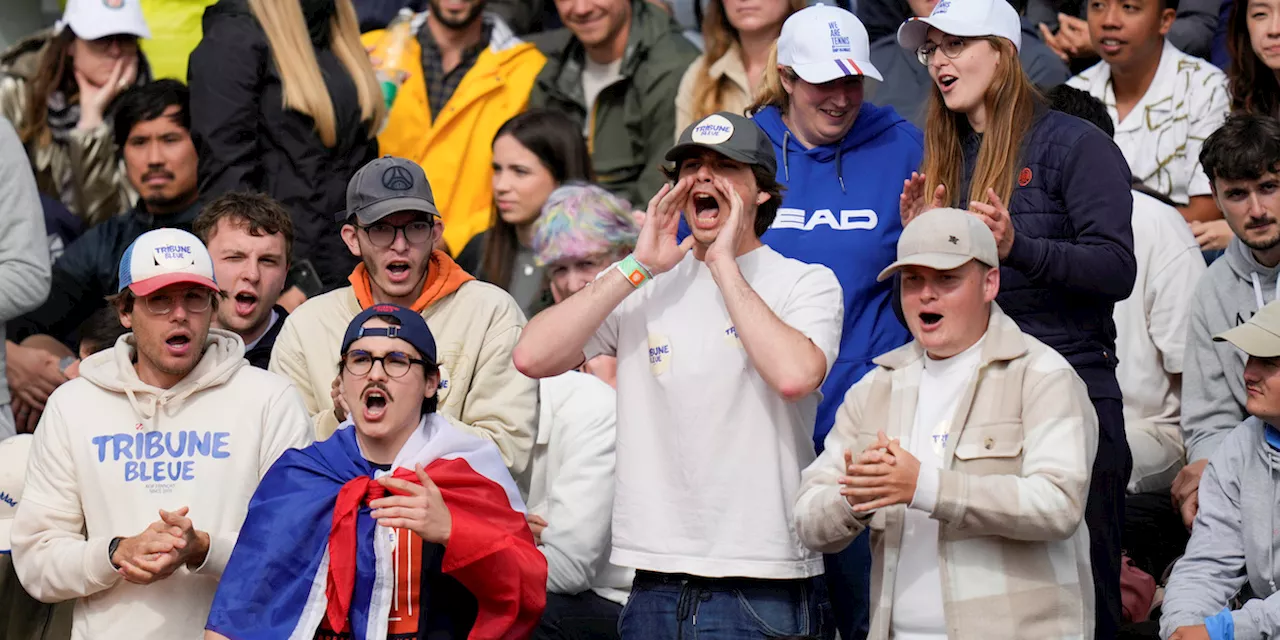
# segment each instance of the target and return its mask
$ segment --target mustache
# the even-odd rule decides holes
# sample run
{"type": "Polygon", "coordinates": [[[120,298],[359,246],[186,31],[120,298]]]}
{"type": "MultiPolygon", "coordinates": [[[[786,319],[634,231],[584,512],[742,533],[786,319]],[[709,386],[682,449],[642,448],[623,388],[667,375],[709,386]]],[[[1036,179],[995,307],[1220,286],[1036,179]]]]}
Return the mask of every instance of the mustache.
{"type": "Polygon", "coordinates": [[[361,398],[365,397],[370,390],[379,390],[386,398],[388,403],[392,402],[394,398],[386,385],[379,382],[369,382],[362,391],[361,398]]]}
{"type": "Polygon", "coordinates": [[[1245,226],[1246,229],[1252,229],[1262,227],[1276,222],[1275,218],[1269,217],[1270,216],[1262,218],[1253,218],[1248,221],[1245,226]]]}
{"type": "Polygon", "coordinates": [[[175,178],[173,173],[163,170],[152,170],[143,174],[142,179],[144,181],[151,179],[153,177],[161,177],[171,179],[175,178]]]}

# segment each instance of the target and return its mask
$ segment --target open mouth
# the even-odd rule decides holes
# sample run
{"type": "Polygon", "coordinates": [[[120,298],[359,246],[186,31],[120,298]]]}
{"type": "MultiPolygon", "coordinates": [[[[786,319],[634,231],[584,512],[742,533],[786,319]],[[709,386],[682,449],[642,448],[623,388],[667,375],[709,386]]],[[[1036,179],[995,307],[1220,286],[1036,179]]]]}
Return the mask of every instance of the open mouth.
{"type": "Polygon", "coordinates": [[[956,76],[948,74],[940,75],[937,81],[939,85],[944,91],[948,89],[959,80],[956,76]]]}
{"type": "Polygon", "coordinates": [[[179,356],[185,355],[189,350],[191,346],[191,339],[189,335],[180,333],[171,336],[166,339],[165,343],[168,350],[172,355],[179,356]]]}
{"type": "Polygon", "coordinates": [[[919,317],[921,321],[921,328],[926,331],[936,329],[944,317],[940,314],[929,312],[924,312],[919,314],[919,317]]]}
{"type": "Polygon", "coordinates": [[[1113,53],[1119,50],[1122,45],[1125,44],[1124,42],[1113,38],[1104,38],[1099,40],[1099,46],[1102,51],[1108,53],[1113,53]]]}
{"type": "Polygon", "coordinates": [[[241,316],[246,316],[252,313],[256,308],[258,301],[258,297],[251,292],[246,291],[238,293],[234,296],[235,308],[236,313],[241,316]]]}
{"type": "Polygon", "coordinates": [[[836,120],[841,120],[848,114],[847,110],[819,109],[820,112],[829,117],[836,120]]]}
{"type": "Polygon", "coordinates": [[[363,395],[364,415],[366,419],[372,420],[376,420],[380,418],[385,414],[390,397],[385,390],[377,388],[372,388],[365,391],[363,395]]]}
{"type": "Polygon", "coordinates": [[[719,214],[719,204],[717,200],[713,195],[706,193],[698,193],[693,195],[692,201],[694,206],[695,218],[699,220],[713,220],[719,214]]]}
{"type": "Polygon", "coordinates": [[[390,278],[394,282],[404,282],[409,276],[411,268],[410,264],[406,261],[394,261],[387,265],[386,270],[390,278]]]}

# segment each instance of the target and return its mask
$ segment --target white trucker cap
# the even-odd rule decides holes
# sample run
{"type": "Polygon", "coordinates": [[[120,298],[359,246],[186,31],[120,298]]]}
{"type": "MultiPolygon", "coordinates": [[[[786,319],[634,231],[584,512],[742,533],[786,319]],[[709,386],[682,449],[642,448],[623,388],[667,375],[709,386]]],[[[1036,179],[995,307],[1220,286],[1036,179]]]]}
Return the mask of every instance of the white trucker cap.
{"type": "Polygon", "coordinates": [[[141,0],[67,0],[62,18],[57,21],[55,28],[59,32],[69,26],[77,37],[84,40],[93,40],[114,35],[131,35],[141,38],[150,38],[151,34],[144,18],[141,6],[141,0]]]}
{"type": "Polygon", "coordinates": [[[821,84],[844,77],[861,76],[882,80],[882,76],[870,60],[870,44],[866,29],[854,14],[839,8],[819,3],[796,12],[784,22],[777,44],[777,64],[791,67],[801,79],[811,84],[821,84]]]}

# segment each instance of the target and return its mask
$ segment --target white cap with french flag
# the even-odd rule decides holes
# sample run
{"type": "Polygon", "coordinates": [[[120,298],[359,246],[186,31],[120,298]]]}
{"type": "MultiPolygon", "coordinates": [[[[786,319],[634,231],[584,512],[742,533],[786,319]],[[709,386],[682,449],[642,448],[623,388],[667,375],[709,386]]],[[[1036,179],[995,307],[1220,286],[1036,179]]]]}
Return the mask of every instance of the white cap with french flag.
{"type": "Polygon", "coordinates": [[[125,251],[119,265],[119,291],[129,288],[135,296],[146,296],[166,286],[181,283],[201,285],[218,292],[211,258],[204,244],[191,233],[176,228],[161,228],[146,232],[134,240],[125,251]]]}
{"type": "Polygon", "coordinates": [[[870,61],[870,43],[866,29],[854,14],[839,8],[818,3],[792,14],[784,23],[777,44],[777,64],[791,67],[800,78],[811,84],[823,84],[843,77],[862,76],[882,80],[882,76],[870,61]]]}

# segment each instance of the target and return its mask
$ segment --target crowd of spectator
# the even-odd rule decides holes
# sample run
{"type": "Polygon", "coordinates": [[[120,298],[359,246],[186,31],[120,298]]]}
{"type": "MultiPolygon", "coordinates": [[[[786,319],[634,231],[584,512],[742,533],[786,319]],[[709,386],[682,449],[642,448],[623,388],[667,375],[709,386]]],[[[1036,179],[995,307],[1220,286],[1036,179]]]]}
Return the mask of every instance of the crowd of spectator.
{"type": "Polygon", "coordinates": [[[67,0],[59,21],[0,53],[0,488],[0,639],[203,638],[658,640],[675,638],[1239,640],[1280,637],[1276,514],[1280,500],[1280,0],[67,0]]]}

